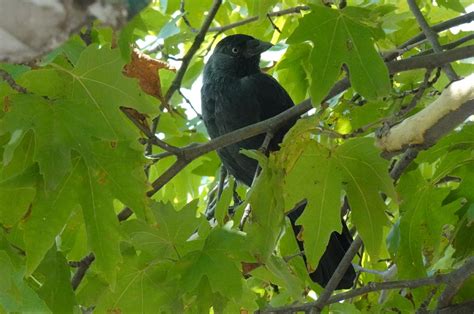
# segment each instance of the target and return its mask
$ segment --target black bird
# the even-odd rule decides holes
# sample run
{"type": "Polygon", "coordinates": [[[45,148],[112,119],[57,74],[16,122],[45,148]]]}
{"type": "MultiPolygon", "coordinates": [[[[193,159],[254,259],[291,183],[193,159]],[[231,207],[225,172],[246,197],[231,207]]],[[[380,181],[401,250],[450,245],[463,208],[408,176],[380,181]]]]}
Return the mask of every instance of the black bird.
{"type": "MultiPolygon", "coordinates": [[[[270,48],[272,44],[258,40],[250,36],[239,34],[226,37],[218,43],[205,67],[203,77],[203,85],[201,91],[203,120],[211,139],[227,133],[272,117],[295,105],[283,87],[271,76],[262,72],[259,66],[260,54],[270,48]]],[[[222,148],[217,152],[225,168],[239,181],[251,186],[258,162],[240,153],[240,149],[260,149],[266,135],[262,134],[222,148]]],[[[317,268],[310,276],[313,280],[324,287],[327,283],[350,245],[352,238],[344,223],[342,233],[333,232],[324,254],[321,259],[317,268]]],[[[269,146],[270,151],[278,150],[284,135],[297,120],[293,120],[284,125],[273,137],[269,146]]],[[[355,278],[355,270],[351,267],[346,273],[337,289],[350,288],[355,278]]],[[[295,225],[296,220],[304,210],[304,205],[288,215],[291,221],[295,235],[300,231],[300,227],[295,225]]],[[[303,249],[303,243],[299,242],[300,249],[303,249]]]]}

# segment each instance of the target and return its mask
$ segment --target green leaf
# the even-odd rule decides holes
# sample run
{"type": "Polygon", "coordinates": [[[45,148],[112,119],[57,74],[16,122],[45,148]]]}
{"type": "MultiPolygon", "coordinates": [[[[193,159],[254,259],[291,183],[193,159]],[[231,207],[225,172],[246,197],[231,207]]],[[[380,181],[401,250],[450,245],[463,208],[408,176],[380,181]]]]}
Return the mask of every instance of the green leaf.
{"type": "Polygon", "coordinates": [[[251,214],[245,227],[251,247],[252,254],[256,257],[259,262],[265,262],[271,255],[274,250],[285,223],[284,218],[282,172],[277,169],[269,167],[267,160],[261,152],[257,151],[245,151],[244,154],[258,160],[262,170],[257,180],[253,185],[252,189],[247,193],[247,198],[251,207],[251,214]]]}
{"type": "Polygon", "coordinates": [[[32,207],[31,215],[25,219],[25,231],[24,235],[25,247],[27,254],[27,274],[31,274],[40,263],[47,251],[51,248],[55,241],[56,236],[60,233],[70,216],[73,209],[78,207],[77,192],[81,187],[79,185],[79,164],[80,160],[76,159],[73,163],[73,170],[58,186],[56,190],[47,192],[41,184],[37,196],[32,207]]]}
{"type": "Polygon", "coordinates": [[[181,284],[184,291],[194,291],[198,286],[201,280],[208,280],[213,292],[219,293],[222,296],[230,296],[237,299],[241,297],[243,289],[243,278],[240,269],[240,262],[245,258],[251,258],[242,252],[246,246],[245,239],[242,233],[232,231],[226,228],[215,227],[206,239],[204,246],[201,251],[195,251],[188,254],[182,259],[182,265],[188,266],[182,272],[181,284]]]}
{"type": "Polygon", "coordinates": [[[286,137],[278,156],[277,167],[282,167],[285,172],[283,193],[285,197],[285,208],[291,208],[299,201],[306,199],[308,204],[303,213],[297,222],[303,224],[304,249],[312,270],[324,251],[330,235],[333,231],[341,231],[340,210],[344,191],[352,208],[352,220],[361,236],[370,255],[375,258],[379,254],[383,238],[382,228],[388,222],[384,212],[386,207],[381,197],[381,192],[396,200],[395,192],[391,179],[388,174],[388,162],[382,159],[370,138],[351,139],[338,146],[331,145],[325,146],[313,140],[307,130],[311,130],[312,123],[310,119],[300,121],[286,137]]]}
{"type": "Polygon", "coordinates": [[[220,225],[224,225],[225,223],[225,219],[228,214],[229,207],[232,200],[234,188],[235,181],[232,176],[228,182],[222,193],[220,198],[217,203],[215,211],[215,217],[217,221],[220,225]]]}
{"type": "Polygon", "coordinates": [[[0,223],[6,227],[11,226],[19,222],[22,217],[27,214],[30,209],[31,204],[36,194],[36,190],[35,185],[38,178],[38,167],[33,166],[16,176],[7,179],[0,182],[0,223]]]}
{"type": "Polygon", "coordinates": [[[67,261],[64,256],[53,247],[48,253],[40,266],[39,265],[38,272],[45,277],[42,285],[38,291],[38,295],[42,298],[54,313],[73,313],[73,307],[76,303],[74,293],[71,284],[70,268],[67,261]]]}
{"type": "Polygon", "coordinates": [[[251,275],[268,282],[277,285],[281,288],[287,290],[294,300],[300,300],[305,287],[304,282],[294,275],[288,265],[283,259],[283,258],[272,255],[266,262],[264,267],[259,267],[255,269],[251,272],[251,275]]]}
{"type": "MultiPolygon", "coordinates": [[[[303,142],[293,142],[296,146],[292,149],[299,149],[301,152],[291,152],[299,155],[296,161],[287,171],[284,188],[286,208],[291,208],[300,201],[307,198],[307,205],[303,213],[298,219],[296,223],[303,226],[303,233],[305,253],[312,270],[314,269],[326,248],[324,244],[328,243],[330,235],[335,230],[340,231],[342,230],[340,215],[342,180],[340,171],[337,167],[337,160],[330,158],[330,151],[321,146],[314,141],[308,139],[303,142]]],[[[291,149],[287,145],[284,149],[291,149]]]]}
{"type": "Polygon", "coordinates": [[[44,301],[40,299],[38,295],[23,279],[24,272],[12,263],[9,256],[2,249],[0,252],[0,276],[2,279],[0,282],[0,305],[7,312],[32,312],[51,313],[51,310],[47,306],[44,301]]]}
{"type": "Polygon", "coordinates": [[[397,253],[397,264],[399,268],[399,274],[401,278],[411,278],[426,275],[424,263],[429,265],[433,259],[433,255],[435,248],[439,246],[443,232],[443,226],[447,224],[454,224],[457,220],[455,213],[462,205],[462,198],[446,205],[445,206],[443,201],[449,193],[449,189],[445,188],[437,188],[425,181],[422,177],[419,171],[415,170],[403,175],[399,183],[398,188],[401,199],[400,240],[399,249],[397,253]]]}
{"type": "Polygon", "coordinates": [[[357,228],[369,254],[375,257],[379,254],[383,238],[383,233],[382,228],[387,225],[387,219],[385,213],[386,206],[382,200],[381,193],[384,193],[396,202],[397,200],[392,180],[389,175],[388,170],[389,162],[380,157],[380,151],[375,147],[373,138],[357,138],[346,141],[338,148],[336,157],[339,161],[339,166],[342,172],[343,182],[348,184],[345,188],[352,213],[352,220],[357,228]]]}
{"type": "Polygon", "coordinates": [[[78,191],[78,195],[83,211],[84,222],[86,226],[88,242],[93,251],[96,258],[95,263],[100,271],[103,273],[107,281],[113,286],[115,285],[117,266],[121,261],[121,256],[119,248],[119,244],[121,236],[118,227],[118,221],[114,211],[112,200],[112,196],[109,189],[104,188],[103,177],[106,173],[95,173],[83,163],[79,168],[81,175],[81,186],[78,191]]]}
{"type": "Polygon", "coordinates": [[[133,245],[138,249],[147,253],[151,256],[163,259],[171,258],[176,260],[185,253],[185,246],[187,241],[196,230],[200,223],[200,219],[196,218],[196,202],[192,202],[187,206],[178,212],[169,204],[154,203],[152,207],[156,220],[156,224],[152,226],[141,220],[133,220],[124,222],[123,227],[132,240],[133,245]]]}
{"type": "Polygon", "coordinates": [[[97,303],[90,304],[95,306],[95,311],[102,313],[117,311],[124,313],[156,313],[177,311],[182,312],[182,305],[177,302],[177,300],[181,294],[175,280],[167,278],[168,273],[172,266],[171,261],[149,261],[142,256],[138,256],[129,254],[124,254],[124,262],[118,274],[116,289],[108,289],[98,298],[97,303]]]}
{"type": "Polygon", "coordinates": [[[311,6],[311,12],[302,18],[298,27],[287,41],[292,44],[311,39],[315,46],[311,53],[310,60],[312,67],[311,95],[314,104],[318,104],[327,94],[340,74],[342,65],[346,64],[349,69],[351,83],[355,90],[365,97],[371,99],[379,98],[388,94],[390,86],[388,71],[382,59],[375,49],[373,40],[374,36],[373,30],[364,23],[367,13],[361,9],[353,7],[347,7],[341,11],[318,6],[311,6]]]}
{"type": "Polygon", "coordinates": [[[461,13],[465,13],[466,11],[462,4],[458,1],[460,0],[436,0],[437,4],[441,6],[461,13]]]}

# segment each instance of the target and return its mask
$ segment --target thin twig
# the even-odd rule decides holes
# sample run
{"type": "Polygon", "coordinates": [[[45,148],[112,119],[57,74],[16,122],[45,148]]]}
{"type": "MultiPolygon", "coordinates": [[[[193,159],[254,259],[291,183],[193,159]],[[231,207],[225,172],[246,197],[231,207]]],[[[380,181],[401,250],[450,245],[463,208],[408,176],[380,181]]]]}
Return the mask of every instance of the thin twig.
{"type": "Polygon", "coordinates": [[[6,71],[2,69],[0,69],[0,77],[5,81],[6,81],[9,86],[16,91],[24,94],[28,93],[27,89],[17,84],[16,82],[10,74],[6,71]]]}
{"type": "Polygon", "coordinates": [[[182,15],[182,18],[185,23],[190,29],[193,32],[197,32],[198,30],[193,27],[190,22],[186,15],[187,15],[187,12],[185,10],[185,2],[186,1],[182,0],[180,2],[180,11],[182,15]]]}
{"type": "MultiPolygon", "coordinates": [[[[471,13],[465,14],[460,16],[440,23],[432,26],[432,30],[436,32],[440,32],[459,25],[472,22],[474,19],[474,12],[469,12],[471,13]]],[[[389,61],[393,60],[399,56],[404,52],[407,47],[415,44],[417,45],[421,42],[425,40],[426,38],[425,34],[422,32],[403,43],[394,50],[383,54],[385,61],[389,61]]]]}
{"type": "MultiPolygon", "coordinates": [[[[237,22],[236,22],[226,25],[218,27],[213,27],[209,29],[209,32],[216,32],[221,33],[231,29],[234,28],[248,24],[257,21],[261,17],[257,16],[252,16],[237,22]]],[[[301,5],[302,6],[298,6],[278,11],[268,13],[267,16],[272,17],[277,17],[290,14],[296,14],[310,9],[309,6],[301,5]]]]}
{"type": "Polygon", "coordinates": [[[81,260],[77,262],[70,262],[71,267],[77,267],[77,269],[71,281],[71,283],[73,290],[76,290],[86,273],[88,269],[92,263],[95,259],[94,253],[90,253],[90,254],[86,256],[81,260]]]}
{"type": "MultiPolygon", "coordinates": [[[[407,0],[408,4],[411,10],[423,32],[425,36],[430,42],[434,51],[437,53],[444,51],[438,41],[437,34],[428,24],[421,11],[414,0],[407,0]]],[[[458,75],[454,71],[450,64],[444,64],[443,67],[444,71],[450,80],[453,81],[459,79],[458,75]]]]}
{"type": "MultiPolygon", "coordinates": [[[[457,40],[441,46],[442,50],[450,50],[455,48],[461,45],[474,39],[474,34],[470,34],[457,40]]],[[[431,48],[430,48],[416,55],[418,56],[430,54],[434,52],[435,51],[431,48]]]]}
{"type": "Polygon", "coordinates": [[[419,151],[418,149],[412,147],[407,149],[393,167],[390,172],[390,175],[395,182],[397,181],[405,170],[410,164],[417,156],[419,151]]]}
{"type": "MultiPolygon", "coordinates": [[[[153,144],[161,148],[166,151],[176,155],[178,155],[181,153],[181,149],[177,147],[170,145],[156,137],[157,136],[153,133],[142,123],[132,114],[127,110],[124,109],[124,107],[120,107],[120,108],[129,119],[133,122],[136,127],[146,135],[149,139],[149,143],[153,144]]],[[[159,118],[156,119],[159,120],[159,118]]]]}
{"type": "Polygon", "coordinates": [[[281,30],[279,28],[274,22],[272,19],[272,17],[268,14],[267,13],[267,17],[275,31],[276,31],[281,34],[281,30]]]}
{"type": "Polygon", "coordinates": [[[416,312],[416,314],[422,314],[429,313],[428,307],[432,300],[438,289],[438,286],[434,286],[430,291],[428,295],[419,307],[416,312]]]}
{"type": "Polygon", "coordinates": [[[194,107],[189,99],[182,93],[181,89],[178,89],[178,92],[185,101],[194,112],[200,120],[202,120],[202,116],[194,107]]]}
{"type": "Polygon", "coordinates": [[[180,67],[165,96],[165,103],[168,103],[175,92],[180,88],[182,80],[193,57],[197,51],[200,47],[205,38],[207,32],[223,0],[214,0],[206,18],[203,23],[199,32],[196,36],[190,48],[187,52],[183,58],[182,63],[180,67]]]}

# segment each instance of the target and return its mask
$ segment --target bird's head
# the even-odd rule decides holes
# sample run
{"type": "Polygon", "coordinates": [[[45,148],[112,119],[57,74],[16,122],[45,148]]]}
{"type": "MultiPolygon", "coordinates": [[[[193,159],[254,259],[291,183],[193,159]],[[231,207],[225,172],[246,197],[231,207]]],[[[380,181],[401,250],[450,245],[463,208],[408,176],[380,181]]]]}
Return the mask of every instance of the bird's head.
{"type": "Polygon", "coordinates": [[[260,58],[260,54],[274,46],[270,43],[258,40],[250,36],[241,34],[227,36],[217,44],[210,59],[210,63],[212,63],[214,68],[220,71],[227,71],[225,72],[230,75],[245,76],[260,71],[259,64],[260,58]]]}

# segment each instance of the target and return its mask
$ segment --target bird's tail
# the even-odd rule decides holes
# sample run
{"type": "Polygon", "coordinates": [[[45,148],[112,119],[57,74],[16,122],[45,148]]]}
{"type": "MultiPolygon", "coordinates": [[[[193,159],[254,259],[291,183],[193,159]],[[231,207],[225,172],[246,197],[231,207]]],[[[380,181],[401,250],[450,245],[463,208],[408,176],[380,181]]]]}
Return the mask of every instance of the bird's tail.
{"type": "MultiPolygon", "coordinates": [[[[342,221],[343,228],[341,233],[337,232],[333,232],[331,235],[325,251],[319,262],[319,263],[315,271],[309,274],[311,279],[319,284],[323,287],[325,287],[335,271],[340,262],[349,248],[353,240],[351,235],[344,221],[342,221]]],[[[336,289],[347,289],[351,288],[356,276],[354,268],[351,265],[342,278],[336,289]]],[[[306,205],[307,204],[303,204],[289,214],[288,213],[295,235],[296,235],[300,232],[301,227],[296,225],[295,223],[297,219],[302,213],[306,205]]],[[[301,250],[303,250],[303,242],[298,240],[298,244],[301,250]]],[[[303,254],[304,260],[306,264],[306,259],[303,254]]]]}

